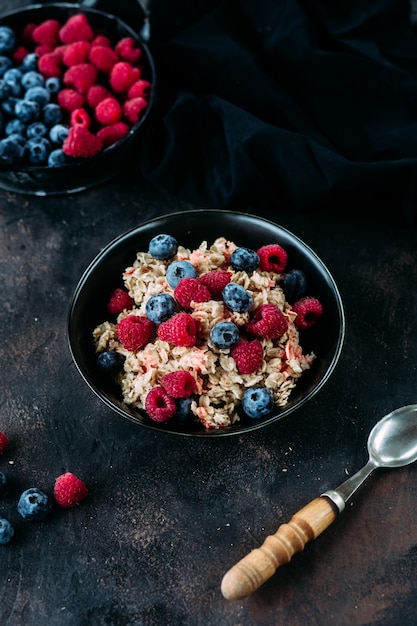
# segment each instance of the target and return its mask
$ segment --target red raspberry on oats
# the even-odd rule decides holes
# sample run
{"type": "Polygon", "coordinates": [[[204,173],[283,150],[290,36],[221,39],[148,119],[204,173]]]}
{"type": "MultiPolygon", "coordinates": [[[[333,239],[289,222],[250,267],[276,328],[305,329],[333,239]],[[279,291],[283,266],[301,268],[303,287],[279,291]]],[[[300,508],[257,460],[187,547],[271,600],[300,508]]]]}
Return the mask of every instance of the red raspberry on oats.
{"type": "Polygon", "coordinates": [[[164,422],[169,420],[176,413],[177,407],[174,399],[168,395],[168,394],[162,386],[154,386],[148,393],[145,400],[145,409],[151,419],[156,422],[164,422]]]}
{"type": "Polygon", "coordinates": [[[205,302],[211,300],[211,294],[208,288],[197,278],[183,278],[174,289],[174,298],[181,307],[185,309],[190,308],[191,302],[205,302]]]}
{"type": "Polygon", "coordinates": [[[189,372],[185,370],[179,370],[162,375],[160,383],[167,393],[174,398],[182,398],[189,397],[194,392],[195,386],[195,380],[189,372]]]}
{"type": "Polygon", "coordinates": [[[285,269],[288,258],[288,254],[284,248],[277,244],[268,244],[258,249],[257,253],[260,259],[260,270],[269,272],[282,273],[285,269]]]}
{"type": "Polygon", "coordinates": [[[250,341],[248,341],[241,339],[231,348],[230,355],[235,360],[238,371],[242,374],[251,374],[260,368],[263,362],[263,348],[261,342],[257,339],[250,341]]]}
{"type": "Polygon", "coordinates": [[[102,149],[102,143],[101,139],[92,133],[84,126],[81,125],[71,126],[67,136],[64,141],[62,149],[67,156],[76,157],[91,157],[99,153],[102,149]]]}
{"type": "Polygon", "coordinates": [[[246,330],[252,335],[257,337],[269,339],[275,338],[279,338],[288,330],[288,323],[286,318],[278,306],[272,303],[268,303],[259,306],[252,314],[250,320],[246,326],[246,330]]]}
{"type": "Polygon", "coordinates": [[[218,300],[222,300],[222,292],[225,286],[231,281],[232,273],[221,269],[217,269],[204,273],[199,276],[199,281],[209,289],[212,299],[218,300]]]}
{"type": "Polygon", "coordinates": [[[295,302],[292,306],[293,310],[297,313],[294,323],[298,329],[303,330],[309,329],[317,323],[321,317],[323,312],[323,307],[320,301],[314,297],[306,296],[295,302]]]}
{"type": "Polygon", "coordinates": [[[1,454],[5,451],[9,444],[9,440],[5,433],[1,432],[0,433],[0,454],[1,454]]]}
{"type": "Polygon", "coordinates": [[[99,130],[97,131],[97,135],[102,141],[103,145],[103,149],[109,146],[114,144],[120,140],[129,133],[130,127],[124,122],[121,121],[114,124],[104,126],[99,130]]]}
{"type": "Polygon", "coordinates": [[[87,16],[85,14],[79,13],[71,16],[59,30],[59,38],[62,43],[66,44],[70,44],[74,42],[83,40],[87,41],[91,41],[94,36],[93,30],[89,23],[87,16]]]}
{"type": "Polygon", "coordinates": [[[113,315],[117,315],[123,311],[132,309],[134,302],[130,295],[124,289],[120,288],[113,289],[113,291],[107,304],[107,310],[109,314],[113,315]]]}
{"type": "Polygon", "coordinates": [[[62,508],[71,508],[81,503],[88,495],[89,491],[85,483],[71,472],[67,472],[57,478],[54,485],[54,501],[62,508]]]}
{"type": "Polygon", "coordinates": [[[149,343],[153,335],[155,326],[153,322],[149,320],[146,316],[130,315],[121,320],[117,325],[117,335],[124,348],[130,351],[135,352],[149,343]]]}
{"type": "Polygon", "coordinates": [[[195,345],[197,340],[197,324],[193,317],[189,314],[184,312],[176,313],[169,319],[158,326],[157,334],[160,339],[176,346],[180,346],[191,347],[195,345]]]}

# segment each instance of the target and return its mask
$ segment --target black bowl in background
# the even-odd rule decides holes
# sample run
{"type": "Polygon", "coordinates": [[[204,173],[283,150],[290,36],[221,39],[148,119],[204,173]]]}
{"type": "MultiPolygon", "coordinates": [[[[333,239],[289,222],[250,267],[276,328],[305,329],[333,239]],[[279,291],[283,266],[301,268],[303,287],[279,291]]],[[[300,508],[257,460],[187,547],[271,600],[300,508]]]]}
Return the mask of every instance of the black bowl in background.
{"type": "Polygon", "coordinates": [[[211,209],[200,209],[166,215],[145,223],[119,236],[101,250],[84,272],[77,285],[69,308],[67,332],[70,350],[74,361],[81,375],[92,390],[105,404],[117,413],[139,425],[165,432],[196,436],[221,436],[245,433],[280,420],[292,413],[315,396],[332,374],[341,353],[345,334],[345,321],[343,305],[336,285],[328,269],[314,252],[296,236],[284,228],[263,218],[234,211],[211,209]],[[144,412],[127,405],[122,401],[120,389],[101,375],[96,366],[96,355],[92,338],[93,329],[108,318],[106,307],[110,292],[116,287],[123,287],[122,272],[134,263],[137,251],[147,251],[150,239],[160,233],[171,234],[179,244],[191,249],[198,247],[205,240],[210,246],[216,238],[223,236],[241,246],[256,249],[268,243],[278,243],[285,248],[289,256],[287,269],[303,269],[307,278],[309,295],[314,295],[322,302],[324,309],[323,316],[317,325],[304,334],[300,332],[300,342],[305,352],[314,351],[317,357],[311,369],[303,373],[286,408],[277,408],[265,418],[251,420],[243,417],[238,424],[219,430],[207,430],[203,426],[189,429],[169,421],[163,424],[154,423],[144,412]]]}
{"type": "Polygon", "coordinates": [[[39,23],[48,19],[55,19],[63,23],[71,16],[77,13],[85,13],[93,28],[104,32],[114,41],[130,36],[136,41],[143,51],[141,63],[143,67],[143,77],[152,84],[148,105],[140,119],[123,139],[91,158],[77,159],[68,164],[57,167],[18,165],[13,167],[0,166],[0,187],[11,192],[41,196],[74,193],[102,183],[118,174],[140,139],[141,130],[150,114],[154,100],[156,76],[153,59],[146,44],[139,33],[144,25],[146,16],[143,12],[143,21],[137,23],[137,32],[116,16],[99,10],[86,8],[77,4],[63,3],[49,3],[45,5],[37,4],[0,16],[0,25],[6,25],[18,32],[28,23],[39,23]]]}

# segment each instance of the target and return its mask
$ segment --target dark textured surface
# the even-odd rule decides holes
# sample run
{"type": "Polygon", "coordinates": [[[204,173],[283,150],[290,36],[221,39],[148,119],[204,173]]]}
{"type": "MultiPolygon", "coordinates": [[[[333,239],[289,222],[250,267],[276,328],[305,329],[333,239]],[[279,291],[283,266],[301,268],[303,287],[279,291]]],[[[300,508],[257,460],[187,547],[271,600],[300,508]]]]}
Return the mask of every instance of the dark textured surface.
{"type": "MultiPolygon", "coordinates": [[[[310,544],[256,593],[243,601],[227,602],[220,594],[222,574],[309,501],[327,489],[334,488],[365,462],[367,433],[379,418],[396,407],[416,402],[417,324],[417,268],[416,233],[401,220],[396,206],[374,220],[337,212],[275,210],[263,211],[262,206],[250,206],[250,212],[267,216],[296,234],[315,250],[332,272],[344,299],[347,321],[346,343],[337,369],[316,399],[287,420],[243,437],[210,440],[182,438],[146,431],[115,415],[90,392],[71,361],[66,338],[66,319],[69,302],[81,273],[98,250],[119,234],[157,215],[197,207],[161,193],[129,171],[122,178],[71,197],[35,198],[0,192],[0,268],[1,290],[0,323],[0,429],[8,434],[11,444],[0,460],[0,469],[10,477],[10,492],[0,503],[0,513],[15,523],[15,539],[1,550],[0,624],[7,626],[306,626],[415,626],[417,603],[417,466],[376,472],[343,514],[323,535],[310,544]],[[55,476],[70,470],[87,482],[91,495],[76,509],[55,512],[46,523],[32,525],[19,520],[15,506],[22,490],[35,485],[51,493],[55,476]]],[[[25,2],[4,2],[13,8],[25,2]]]]}

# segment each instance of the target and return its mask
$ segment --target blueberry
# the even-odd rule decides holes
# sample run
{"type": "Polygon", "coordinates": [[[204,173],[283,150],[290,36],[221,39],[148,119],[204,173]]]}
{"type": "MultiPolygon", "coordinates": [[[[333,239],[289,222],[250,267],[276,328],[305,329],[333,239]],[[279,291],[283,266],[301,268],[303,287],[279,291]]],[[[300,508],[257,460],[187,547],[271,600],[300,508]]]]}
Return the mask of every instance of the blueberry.
{"type": "Polygon", "coordinates": [[[47,103],[43,108],[41,114],[42,119],[47,126],[52,128],[52,127],[61,123],[63,118],[62,108],[56,103],[47,103]]]}
{"type": "Polygon", "coordinates": [[[28,53],[24,58],[22,63],[22,67],[25,71],[26,73],[31,70],[36,71],[38,67],[39,55],[38,53],[32,52],[33,53],[28,53]]]}
{"type": "Polygon", "coordinates": [[[4,131],[6,135],[17,134],[23,136],[25,135],[26,131],[26,125],[18,119],[14,118],[9,121],[6,125],[4,131]]]}
{"type": "Polygon", "coordinates": [[[219,322],[213,326],[210,332],[210,338],[213,344],[220,349],[228,349],[238,342],[240,336],[238,327],[232,322],[219,322]]]}
{"type": "Polygon", "coordinates": [[[15,49],[16,43],[16,36],[13,30],[9,26],[2,25],[0,28],[0,53],[6,53],[11,52],[15,49]]]}
{"type": "Polygon", "coordinates": [[[295,269],[286,273],[283,280],[282,287],[285,296],[287,301],[291,303],[295,302],[302,297],[306,295],[307,289],[307,282],[305,274],[302,270],[295,269]]]}
{"type": "Polygon", "coordinates": [[[186,261],[174,261],[167,267],[166,274],[166,278],[168,283],[170,287],[174,289],[183,278],[192,278],[196,277],[197,273],[195,268],[190,262],[186,261]]]}
{"type": "Polygon", "coordinates": [[[70,158],[65,154],[61,148],[56,148],[49,153],[47,165],[51,167],[58,167],[66,164],[70,162],[70,158]]]}
{"type": "Polygon", "coordinates": [[[69,131],[68,127],[61,124],[56,124],[50,129],[49,136],[50,140],[56,145],[61,146],[68,135],[69,131]]]}
{"type": "Polygon", "coordinates": [[[151,239],[148,251],[155,259],[160,260],[166,260],[172,257],[177,251],[178,247],[177,242],[175,238],[169,235],[165,234],[160,234],[151,239]]]}
{"type": "Polygon", "coordinates": [[[3,77],[4,73],[9,69],[12,67],[12,61],[9,57],[1,55],[0,56],[0,76],[3,77]]]}
{"type": "Polygon", "coordinates": [[[48,130],[45,124],[41,122],[37,121],[38,122],[34,122],[27,127],[26,131],[26,135],[28,139],[30,139],[38,137],[44,137],[48,135],[48,130]]]}
{"type": "Polygon", "coordinates": [[[37,137],[28,140],[25,147],[25,154],[27,158],[29,164],[34,165],[43,165],[47,164],[49,154],[51,151],[51,145],[49,141],[44,137],[37,137]]]}
{"type": "Polygon", "coordinates": [[[176,310],[176,302],[170,294],[162,293],[151,296],[146,303],[146,314],[148,319],[155,323],[160,323],[165,321],[171,317],[176,310]]]}
{"type": "Polygon", "coordinates": [[[189,420],[195,418],[191,410],[191,405],[193,400],[193,396],[189,396],[185,398],[179,398],[175,399],[177,409],[175,415],[180,423],[184,423],[189,420]]]}
{"type": "Polygon", "coordinates": [[[50,99],[50,92],[43,87],[39,86],[35,86],[30,88],[25,92],[24,97],[25,100],[37,102],[42,108],[49,103],[50,99]]]}
{"type": "Polygon", "coordinates": [[[61,89],[62,84],[61,80],[57,77],[50,77],[46,79],[45,84],[45,88],[52,94],[57,94],[61,89]]]}
{"type": "MultiPolygon", "coordinates": [[[[12,134],[5,138],[0,140],[0,163],[7,165],[15,165],[23,161],[24,154],[24,148],[21,142],[15,139],[20,136],[16,134],[12,134]]],[[[22,139],[21,135],[19,139],[22,139]]]]}
{"type": "Polygon", "coordinates": [[[99,370],[108,375],[113,377],[123,370],[123,366],[125,359],[123,355],[115,351],[105,351],[100,353],[96,360],[96,364],[99,370]]]}
{"type": "Polygon", "coordinates": [[[9,543],[9,542],[12,538],[14,534],[14,529],[10,522],[6,519],[4,518],[0,518],[0,544],[4,545],[5,544],[9,543]]]}
{"type": "Polygon", "coordinates": [[[51,510],[51,501],[47,494],[35,487],[32,487],[24,491],[20,496],[17,507],[19,513],[23,519],[30,521],[45,521],[51,510]]]}
{"type": "Polygon", "coordinates": [[[253,272],[259,267],[260,263],[260,259],[256,251],[244,247],[240,247],[233,252],[231,256],[231,264],[234,270],[239,271],[253,272]]]}
{"type": "Polygon", "coordinates": [[[41,108],[38,102],[30,100],[22,99],[18,99],[15,104],[14,110],[15,116],[23,122],[28,124],[38,120],[40,115],[41,108]]]}
{"type": "Polygon", "coordinates": [[[26,90],[36,87],[44,87],[45,81],[44,77],[38,72],[34,70],[25,72],[21,79],[21,83],[22,87],[26,90]]]}
{"type": "Polygon", "coordinates": [[[274,405],[272,393],[268,389],[261,387],[253,387],[246,390],[242,399],[242,408],[247,415],[252,418],[259,418],[268,415],[273,409],[274,405]]]}
{"type": "Polygon", "coordinates": [[[11,96],[11,89],[7,82],[2,78],[0,78],[0,100],[2,101],[11,96]]]}
{"type": "Polygon", "coordinates": [[[3,497],[7,492],[8,483],[6,475],[1,471],[0,472],[0,497],[3,497]]]}
{"type": "Polygon", "coordinates": [[[231,282],[226,285],[222,292],[223,301],[229,310],[241,313],[246,312],[252,307],[253,299],[251,295],[244,288],[244,287],[236,283],[231,282]]]}
{"type": "MultiPolygon", "coordinates": [[[[0,95],[1,105],[1,110],[8,115],[14,117],[15,113],[15,108],[16,104],[19,100],[13,96],[9,95],[10,96],[4,96],[6,97],[2,100],[0,95]]],[[[1,85],[2,81],[1,79],[0,82],[0,94],[4,86],[1,85]]]]}
{"type": "Polygon", "coordinates": [[[20,96],[22,89],[21,81],[22,77],[22,72],[16,68],[13,67],[5,71],[3,75],[3,79],[9,86],[12,94],[16,97],[20,96]]]}

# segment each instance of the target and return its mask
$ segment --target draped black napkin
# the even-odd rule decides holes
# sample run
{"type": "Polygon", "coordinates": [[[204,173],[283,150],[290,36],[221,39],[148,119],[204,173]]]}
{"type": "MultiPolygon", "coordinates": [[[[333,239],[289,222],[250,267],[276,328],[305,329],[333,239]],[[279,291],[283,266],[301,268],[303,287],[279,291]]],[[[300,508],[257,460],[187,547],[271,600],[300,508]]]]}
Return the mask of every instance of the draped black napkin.
{"type": "Polygon", "coordinates": [[[363,2],[323,0],[149,0],[151,34],[149,45],[156,63],[158,99],[138,151],[138,164],[145,177],[161,188],[185,200],[205,206],[258,209],[282,206],[308,211],[387,213],[394,219],[417,223],[417,38],[410,18],[411,4],[403,0],[368,0],[363,2]]]}

